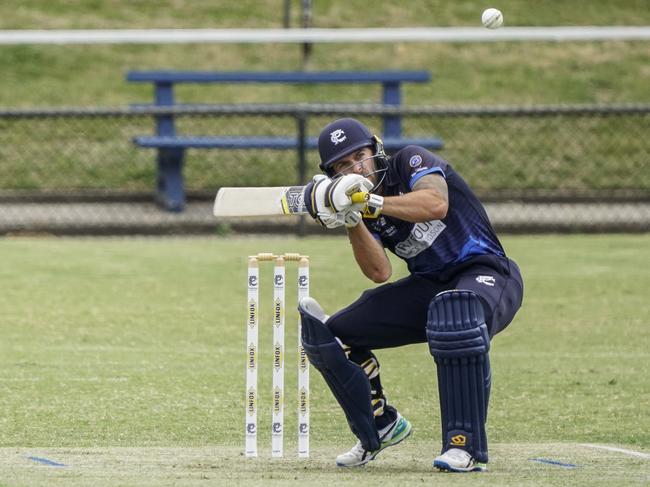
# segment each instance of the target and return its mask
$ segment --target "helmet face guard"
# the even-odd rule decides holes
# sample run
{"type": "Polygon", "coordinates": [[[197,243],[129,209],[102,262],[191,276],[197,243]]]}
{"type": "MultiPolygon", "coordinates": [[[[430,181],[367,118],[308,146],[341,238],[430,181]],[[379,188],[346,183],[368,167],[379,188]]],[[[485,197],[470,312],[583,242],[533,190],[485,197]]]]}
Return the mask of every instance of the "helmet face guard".
{"type": "Polygon", "coordinates": [[[386,161],[387,157],[384,151],[382,142],[380,138],[372,134],[366,126],[357,120],[350,118],[343,118],[335,121],[326,126],[322,131],[319,137],[318,144],[319,153],[321,161],[319,168],[326,174],[331,177],[335,175],[333,169],[333,164],[344,157],[364,147],[372,147],[374,152],[374,156],[377,160],[377,170],[386,169],[386,161]]]}

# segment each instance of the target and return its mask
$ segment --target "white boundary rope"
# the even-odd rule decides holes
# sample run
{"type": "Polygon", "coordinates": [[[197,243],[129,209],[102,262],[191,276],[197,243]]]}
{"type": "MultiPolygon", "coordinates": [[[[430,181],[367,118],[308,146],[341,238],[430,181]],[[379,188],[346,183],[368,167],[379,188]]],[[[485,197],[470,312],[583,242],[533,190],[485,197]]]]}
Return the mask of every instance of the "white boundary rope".
{"type": "Polygon", "coordinates": [[[557,42],[574,41],[635,40],[650,40],[650,26],[628,27],[605,27],[585,26],[581,27],[508,27],[490,30],[481,27],[451,28],[402,28],[382,29],[378,28],[356,29],[173,29],[123,30],[0,30],[0,44],[8,45],[29,44],[162,44],[185,43],[345,43],[437,42],[441,43],[460,42],[535,41],[553,41],[557,42]]]}

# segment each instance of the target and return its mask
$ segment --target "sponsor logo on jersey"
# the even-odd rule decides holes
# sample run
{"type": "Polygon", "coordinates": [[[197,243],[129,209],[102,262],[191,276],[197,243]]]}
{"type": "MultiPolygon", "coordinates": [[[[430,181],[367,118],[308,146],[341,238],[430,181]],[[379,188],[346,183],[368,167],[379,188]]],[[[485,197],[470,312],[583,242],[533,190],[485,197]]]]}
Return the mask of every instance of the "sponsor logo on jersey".
{"type": "Polygon", "coordinates": [[[430,247],[440,234],[445,230],[446,226],[441,220],[433,220],[426,222],[421,222],[414,224],[409,235],[406,239],[395,246],[395,252],[398,256],[406,259],[414,257],[426,249],[430,247]]]}
{"type": "Polygon", "coordinates": [[[476,282],[492,287],[496,286],[495,285],[495,278],[492,276],[484,275],[480,275],[476,277],[476,282]]]}
{"type": "Polygon", "coordinates": [[[391,224],[386,220],[384,216],[380,216],[373,224],[371,228],[375,231],[383,236],[389,237],[396,234],[398,230],[395,226],[391,224]]]}
{"type": "Polygon", "coordinates": [[[414,155],[409,159],[409,165],[414,168],[418,166],[422,163],[423,160],[422,157],[418,154],[414,155]]]}
{"type": "Polygon", "coordinates": [[[385,236],[390,237],[394,235],[398,232],[398,230],[395,226],[391,225],[387,225],[384,230],[383,233],[385,236]]]}
{"type": "Polygon", "coordinates": [[[331,131],[330,138],[331,142],[335,145],[337,145],[342,142],[344,142],[347,138],[344,131],[342,129],[338,129],[332,132],[331,131]]]}

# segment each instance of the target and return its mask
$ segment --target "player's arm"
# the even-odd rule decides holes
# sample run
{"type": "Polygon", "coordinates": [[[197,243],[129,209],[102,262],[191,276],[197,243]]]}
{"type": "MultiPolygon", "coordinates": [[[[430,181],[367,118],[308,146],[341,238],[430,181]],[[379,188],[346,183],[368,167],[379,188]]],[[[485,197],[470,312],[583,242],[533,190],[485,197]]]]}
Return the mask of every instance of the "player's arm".
{"type": "Polygon", "coordinates": [[[365,276],[374,282],[379,283],[387,281],[390,277],[392,273],[392,267],[383,247],[372,235],[363,223],[358,223],[356,226],[347,228],[350,242],[352,246],[354,256],[357,263],[365,276]]]}
{"type": "Polygon", "coordinates": [[[383,206],[381,213],[385,215],[394,217],[411,222],[422,222],[442,219],[447,215],[448,207],[448,189],[446,181],[444,177],[438,174],[429,174],[420,178],[413,187],[413,191],[399,196],[385,197],[383,201],[383,206]]]}

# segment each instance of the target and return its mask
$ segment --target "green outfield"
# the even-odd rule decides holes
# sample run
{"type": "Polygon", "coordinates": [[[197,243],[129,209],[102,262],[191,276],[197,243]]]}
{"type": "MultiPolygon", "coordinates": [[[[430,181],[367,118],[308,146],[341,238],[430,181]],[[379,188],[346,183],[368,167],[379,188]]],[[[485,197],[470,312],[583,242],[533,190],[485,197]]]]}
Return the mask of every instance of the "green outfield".
{"type": "MultiPolygon", "coordinates": [[[[356,270],[346,238],[231,237],[190,239],[0,239],[0,315],[3,319],[0,346],[0,486],[81,485],[105,486],[220,485],[342,485],[450,483],[451,477],[433,472],[429,465],[439,446],[439,418],[434,365],[425,344],[378,352],[388,397],[414,425],[414,435],[402,445],[386,451],[365,469],[340,471],[333,466],[333,457],[354,444],[341,412],[316,372],[311,372],[312,459],[299,461],[295,456],[296,355],[291,352],[296,340],[295,315],[287,311],[286,458],[270,461],[270,269],[262,269],[263,294],[260,379],[260,459],[243,458],[246,289],[246,256],[251,253],[297,251],[311,255],[312,293],[329,312],[347,303],[370,285],[356,270]]],[[[503,238],[508,252],[520,263],[526,284],[525,304],[515,322],[493,341],[492,358],[494,378],[488,432],[492,443],[490,473],[462,478],[473,485],[646,485],[650,480],[650,371],[649,290],[650,235],[612,235],[608,236],[531,236],[503,238]]],[[[402,265],[395,261],[396,277],[405,274],[402,265]]]]}

